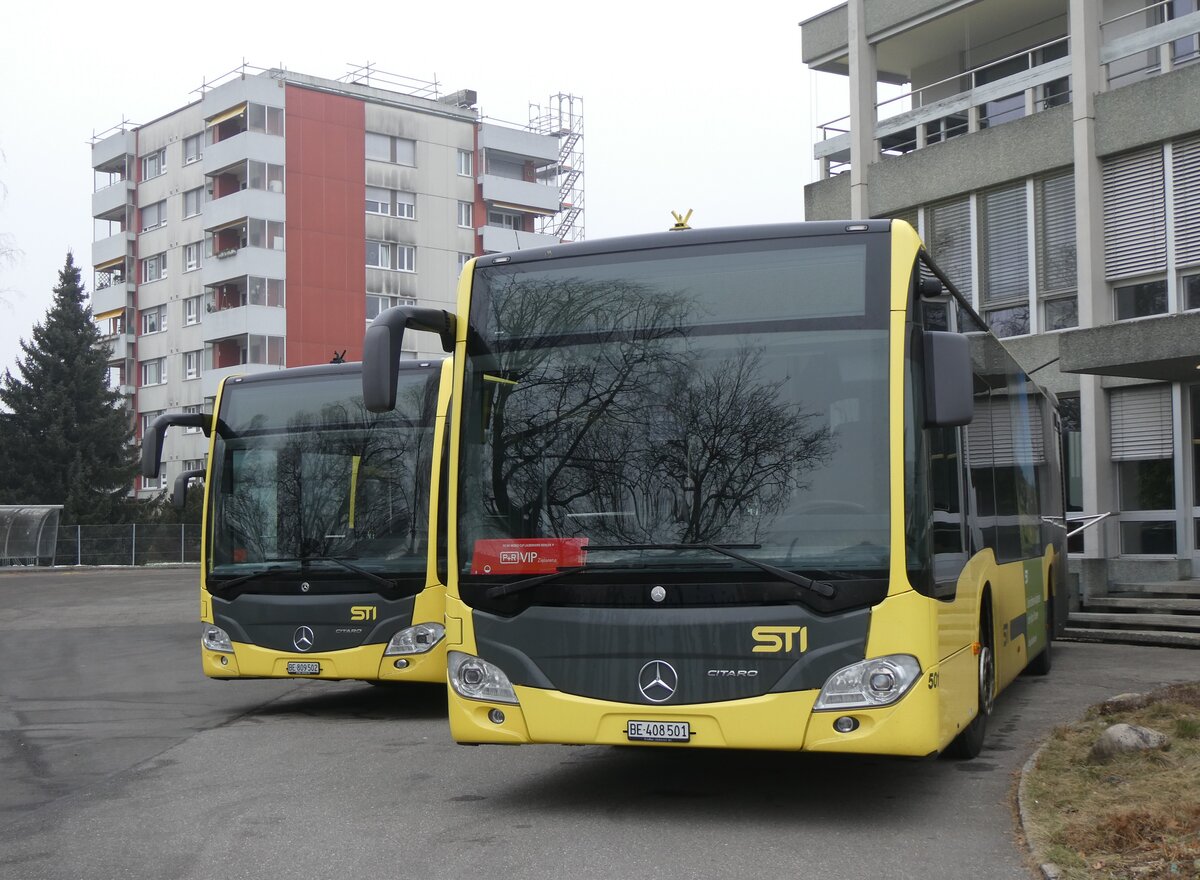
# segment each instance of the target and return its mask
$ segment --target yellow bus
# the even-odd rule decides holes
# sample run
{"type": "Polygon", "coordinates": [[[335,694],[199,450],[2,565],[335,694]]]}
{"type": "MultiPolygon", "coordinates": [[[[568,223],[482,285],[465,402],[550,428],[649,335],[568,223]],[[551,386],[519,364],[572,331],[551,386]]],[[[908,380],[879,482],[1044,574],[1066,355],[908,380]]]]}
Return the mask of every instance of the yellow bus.
{"type": "Polygon", "coordinates": [[[443,555],[429,538],[429,521],[438,514],[449,363],[408,361],[397,368],[398,405],[386,415],[369,414],[362,404],[360,363],[339,363],[225,378],[216,397],[215,415],[170,413],[160,416],[143,436],[141,471],[150,477],[159,471],[165,431],[171,426],[203,431],[210,438],[206,469],[180,475],[173,490],[173,504],[183,506],[189,479],[204,478],[200,604],[202,671],[213,679],[302,678],[388,682],[445,680],[443,555]]]}
{"type": "Polygon", "coordinates": [[[481,257],[463,272],[456,315],[417,308],[384,313],[366,333],[363,397],[369,409],[387,409],[390,377],[406,329],[436,330],[455,351],[448,498],[447,657],[451,732],[462,743],[558,743],[795,750],[900,755],[979,754],[995,696],[1022,670],[1049,671],[1051,635],[1060,622],[1066,570],[1058,419],[1054,402],[1024,374],[930,259],[911,225],[882,219],[668,232],[481,257]]]}

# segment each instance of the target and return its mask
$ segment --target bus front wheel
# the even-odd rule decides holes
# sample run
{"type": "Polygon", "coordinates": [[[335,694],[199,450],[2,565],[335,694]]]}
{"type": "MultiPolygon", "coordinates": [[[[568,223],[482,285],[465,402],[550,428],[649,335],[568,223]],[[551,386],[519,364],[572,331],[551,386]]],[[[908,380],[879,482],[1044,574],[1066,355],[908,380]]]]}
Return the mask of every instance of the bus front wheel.
{"type": "Polygon", "coordinates": [[[950,744],[945,753],[950,757],[960,759],[973,759],[981,753],[986,734],[988,720],[993,710],[995,691],[995,663],[990,615],[990,607],[985,606],[980,622],[977,660],[978,676],[978,708],[975,716],[950,744]]]}

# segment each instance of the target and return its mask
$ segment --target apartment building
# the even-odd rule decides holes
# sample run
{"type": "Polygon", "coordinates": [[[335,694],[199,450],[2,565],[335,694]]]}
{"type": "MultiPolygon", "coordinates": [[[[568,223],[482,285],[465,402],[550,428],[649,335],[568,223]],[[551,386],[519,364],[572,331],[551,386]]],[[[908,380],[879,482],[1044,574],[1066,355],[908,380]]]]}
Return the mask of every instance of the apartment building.
{"type": "MultiPolygon", "coordinates": [[[[208,411],[223,377],[331,361],[336,355],[358,360],[365,327],[381,310],[404,303],[454,309],[460,269],[476,255],[583,238],[582,113],[577,97],[553,95],[548,108],[534,107],[527,128],[483,119],[472,91],[439,96],[434,84],[366,74],[342,82],[287,71],[242,69],[201,89],[201,98],[144,125],[126,125],[93,140],[95,242],[93,315],[110,347],[110,379],[124,393],[137,420],[137,435],[163,411],[208,411]]],[[[161,479],[139,481],[137,492],[150,494],[165,488],[181,472],[201,466],[207,448],[198,429],[167,438],[161,479]]],[[[429,334],[411,334],[408,357],[442,356],[436,338],[429,334]]]]}
{"type": "Polygon", "coordinates": [[[820,125],[813,152],[821,177],[804,190],[807,218],[900,217],[916,225],[935,258],[1035,379],[1059,396],[1064,426],[1069,508],[1077,517],[1110,515],[1072,540],[1075,589],[1084,602],[1153,583],[1159,596],[1188,589],[1183,582],[1200,573],[1200,99],[1200,13],[1195,0],[853,0],[802,23],[803,61],[814,71],[847,77],[849,116],[820,125]]]}

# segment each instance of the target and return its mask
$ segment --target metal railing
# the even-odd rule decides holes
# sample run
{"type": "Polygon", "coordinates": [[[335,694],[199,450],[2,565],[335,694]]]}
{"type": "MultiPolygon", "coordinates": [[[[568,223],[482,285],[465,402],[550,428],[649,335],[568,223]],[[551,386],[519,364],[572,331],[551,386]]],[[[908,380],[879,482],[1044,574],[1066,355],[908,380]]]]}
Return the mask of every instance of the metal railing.
{"type": "Polygon", "coordinates": [[[124,524],[120,525],[63,525],[59,526],[54,565],[145,565],[199,562],[201,526],[194,524],[124,524]]]}

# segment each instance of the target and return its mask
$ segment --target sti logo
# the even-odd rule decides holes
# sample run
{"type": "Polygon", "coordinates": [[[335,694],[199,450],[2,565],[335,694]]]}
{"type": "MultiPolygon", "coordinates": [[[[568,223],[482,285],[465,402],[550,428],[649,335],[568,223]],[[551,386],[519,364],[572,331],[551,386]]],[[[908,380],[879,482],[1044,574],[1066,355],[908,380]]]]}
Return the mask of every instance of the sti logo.
{"type": "Polygon", "coordinates": [[[368,621],[377,619],[377,610],[375,606],[351,606],[350,611],[351,621],[368,621]]]}
{"type": "Polygon", "coordinates": [[[752,636],[756,643],[751,652],[774,653],[784,652],[791,653],[797,646],[801,655],[808,650],[808,638],[807,627],[793,626],[755,626],[752,631],[752,636]]]}
{"type": "Polygon", "coordinates": [[[501,551],[499,555],[499,562],[502,564],[536,564],[538,560],[538,552],[532,551],[501,551]]]}

